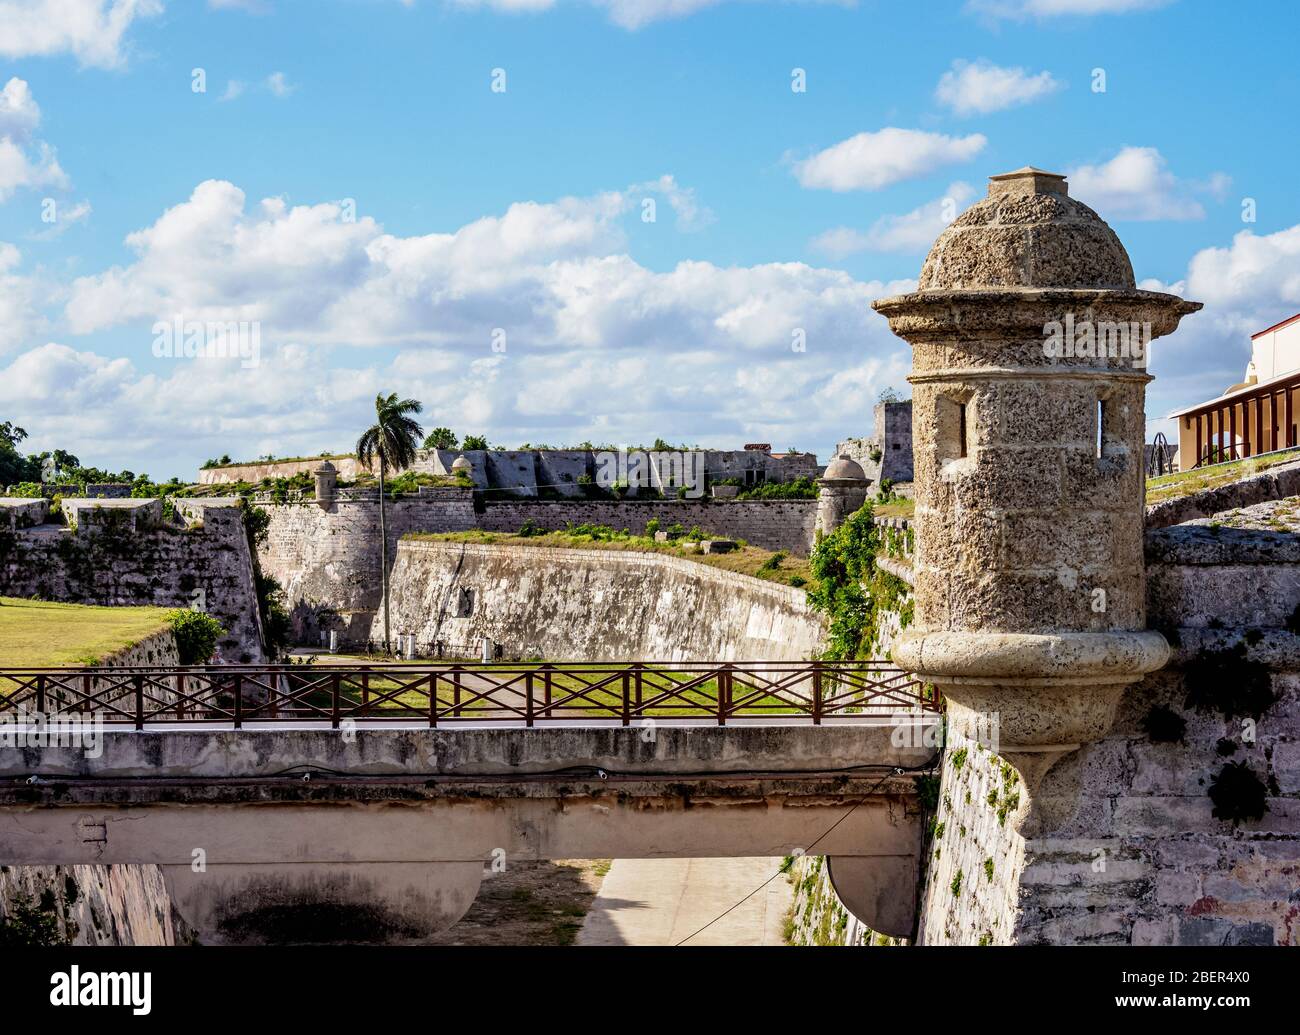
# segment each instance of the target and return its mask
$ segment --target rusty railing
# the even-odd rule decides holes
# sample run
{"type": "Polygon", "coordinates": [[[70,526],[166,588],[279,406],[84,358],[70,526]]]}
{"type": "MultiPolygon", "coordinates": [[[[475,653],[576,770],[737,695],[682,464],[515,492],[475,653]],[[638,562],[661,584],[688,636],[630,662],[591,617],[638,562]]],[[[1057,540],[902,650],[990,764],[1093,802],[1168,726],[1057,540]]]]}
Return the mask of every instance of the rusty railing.
{"type": "Polygon", "coordinates": [[[596,722],[626,725],[646,719],[705,719],[724,725],[730,721],[764,719],[817,724],[904,712],[937,711],[941,705],[935,689],[888,662],[763,662],[431,663],[362,665],[308,664],[254,666],[0,669],[0,723],[78,716],[139,729],[166,724],[213,723],[239,728],[251,723],[324,722],[335,728],[349,720],[413,722],[431,727],[462,722],[520,722],[525,725],[596,722]]]}

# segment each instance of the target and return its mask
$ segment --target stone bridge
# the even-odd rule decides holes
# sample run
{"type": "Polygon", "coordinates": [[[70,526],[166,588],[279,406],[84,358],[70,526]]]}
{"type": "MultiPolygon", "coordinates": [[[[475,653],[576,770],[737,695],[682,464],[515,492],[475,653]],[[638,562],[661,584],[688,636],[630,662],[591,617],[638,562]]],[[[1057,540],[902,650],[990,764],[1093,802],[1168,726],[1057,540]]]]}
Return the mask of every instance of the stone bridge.
{"type": "MultiPolygon", "coordinates": [[[[370,941],[419,942],[462,917],[485,879],[516,861],[546,859],[827,855],[838,892],[860,918],[878,932],[908,936],[914,930],[923,818],[915,777],[934,765],[937,715],[894,708],[839,711],[815,725],[808,714],[708,716],[596,717],[528,721],[500,716],[513,705],[497,691],[493,716],[436,726],[401,718],[365,718],[360,704],[344,719],[311,719],[281,711],[272,719],[174,721],[177,701],[157,704],[167,716],[122,716],[102,726],[93,745],[50,722],[6,727],[11,749],[0,752],[0,864],[154,864],[161,867],[176,907],[204,943],[370,941]]],[[[90,688],[113,713],[116,686],[136,677],[125,672],[90,688]]],[[[9,689],[11,704],[26,691],[9,689]]]]}

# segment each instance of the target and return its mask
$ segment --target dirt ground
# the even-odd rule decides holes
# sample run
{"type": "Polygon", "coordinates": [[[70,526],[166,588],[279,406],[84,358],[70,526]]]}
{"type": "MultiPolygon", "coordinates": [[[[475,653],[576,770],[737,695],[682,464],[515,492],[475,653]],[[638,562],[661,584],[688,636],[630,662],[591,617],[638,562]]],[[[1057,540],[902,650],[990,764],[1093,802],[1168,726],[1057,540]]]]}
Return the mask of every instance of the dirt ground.
{"type": "Polygon", "coordinates": [[[439,945],[495,945],[552,946],[572,944],[610,865],[610,860],[557,860],[553,861],[515,863],[499,873],[485,873],[478,896],[464,917],[430,944],[439,945]]]}

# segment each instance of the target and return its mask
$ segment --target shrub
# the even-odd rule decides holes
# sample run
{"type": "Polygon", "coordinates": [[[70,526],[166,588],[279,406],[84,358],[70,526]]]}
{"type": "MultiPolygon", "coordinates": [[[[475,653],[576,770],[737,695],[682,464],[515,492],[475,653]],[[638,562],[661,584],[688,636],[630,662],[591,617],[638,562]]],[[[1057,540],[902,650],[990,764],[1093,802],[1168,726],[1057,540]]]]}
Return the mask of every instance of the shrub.
{"type": "Polygon", "coordinates": [[[818,488],[812,477],[803,477],[787,482],[766,482],[738,494],[736,499],[749,500],[815,499],[818,495],[818,488]]]}
{"type": "Polygon", "coordinates": [[[765,560],[758,568],[756,573],[760,576],[770,575],[780,568],[781,564],[788,555],[785,551],[777,551],[765,560]]]}
{"type": "Polygon", "coordinates": [[[241,511],[246,531],[254,550],[265,545],[268,537],[270,518],[269,512],[260,507],[250,504],[245,500],[241,500],[241,511]]]}
{"type": "Polygon", "coordinates": [[[289,645],[291,628],[290,616],[285,604],[283,589],[274,577],[263,575],[259,570],[255,576],[255,587],[268,651],[274,659],[289,645]]]}
{"type": "Polygon", "coordinates": [[[645,530],[645,536],[653,538],[660,529],[661,523],[658,518],[652,518],[646,523],[645,530]]]}
{"type": "Polygon", "coordinates": [[[69,944],[72,937],[60,935],[57,917],[50,911],[37,906],[26,896],[18,896],[8,916],[0,917],[0,947],[6,948],[31,947],[43,948],[69,944]]]}
{"type": "Polygon", "coordinates": [[[1213,780],[1208,793],[1214,805],[1212,815],[1216,818],[1230,822],[1235,826],[1246,820],[1260,820],[1268,810],[1265,785],[1245,761],[1234,763],[1226,763],[1213,780]]]}
{"type": "Polygon", "coordinates": [[[177,609],[168,613],[166,619],[175,636],[180,664],[193,665],[206,663],[215,651],[216,644],[225,631],[219,622],[209,614],[189,609],[177,609]]]}

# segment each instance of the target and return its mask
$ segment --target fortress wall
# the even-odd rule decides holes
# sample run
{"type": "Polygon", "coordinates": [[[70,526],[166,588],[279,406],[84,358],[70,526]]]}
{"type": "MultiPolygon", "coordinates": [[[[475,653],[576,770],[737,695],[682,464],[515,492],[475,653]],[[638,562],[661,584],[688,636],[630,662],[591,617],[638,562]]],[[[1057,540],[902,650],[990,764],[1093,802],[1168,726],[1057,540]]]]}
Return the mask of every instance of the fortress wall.
{"type": "MultiPolygon", "coordinates": [[[[173,945],[186,940],[186,931],[178,923],[159,867],[151,865],[8,866],[0,869],[0,925],[23,923],[18,915],[25,907],[53,920],[57,939],[79,945],[173,945]]],[[[179,659],[172,630],[165,629],[100,660],[105,667],[130,667],[142,665],[176,665],[179,659]]]]}
{"type": "MultiPolygon", "coordinates": [[[[300,473],[312,473],[327,458],[319,457],[314,459],[243,464],[201,469],[198,473],[198,483],[202,485],[215,485],[242,482],[256,484],[267,478],[287,478],[300,473]]],[[[329,460],[336,468],[338,477],[344,479],[354,479],[365,471],[354,456],[329,456],[329,460]]]]}
{"type": "MultiPolygon", "coordinates": [[[[375,500],[336,500],[326,509],[314,503],[260,504],[271,516],[267,544],[258,551],[263,573],[275,577],[284,589],[293,620],[293,635],[298,642],[317,643],[322,630],[337,630],[342,643],[365,643],[380,602],[379,512],[375,500]]],[[[471,491],[445,488],[432,498],[395,500],[386,507],[390,566],[395,562],[399,538],[410,532],[445,532],[478,529],[514,533],[529,520],[546,529],[563,529],[567,523],[597,523],[641,533],[652,517],[665,526],[680,522],[686,529],[696,525],[719,536],[744,539],[759,546],[806,554],[811,544],[817,501],[749,501],[718,503],[687,501],[621,502],[571,502],[511,501],[489,503],[476,514],[471,491]]]]}
{"type": "Polygon", "coordinates": [[[131,529],[132,513],[104,511],[74,530],[46,526],[13,532],[0,529],[0,594],[82,604],[155,606],[205,609],[221,622],[227,633],[217,646],[225,662],[262,662],[264,655],[248,540],[238,508],[206,508],[203,524],[185,528],[168,525],[131,529]]]}
{"type": "MultiPolygon", "coordinates": [[[[314,503],[261,505],[270,516],[267,543],[258,551],[262,572],[277,579],[285,592],[293,623],[293,636],[297,642],[318,643],[321,630],[336,630],[344,643],[365,643],[381,600],[379,509],[375,501],[337,501],[326,509],[314,503]]],[[[443,499],[395,500],[385,508],[390,564],[396,559],[398,539],[409,532],[440,532],[466,530],[476,526],[471,492],[448,492],[443,499]]]]}
{"type": "Polygon", "coordinates": [[[933,845],[922,909],[924,943],[1006,943],[1300,944],[1300,637],[1285,627],[1300,600],[1300,547],[1292,534],[1185,526],[1147,533],[1146,554],[1151,625],[1164,630],[1176,651],[1170,665],[1127,689],[1114,728],[1106,738],[1064,757],[1044,777],[1035,811],[1027,813],[1027,794],[1009,782],[1000,758],[957,735],[951,737],[945,754],[939,818],[945,826],[933,845]],[[1237,825],[1217,816],[1209,791],[1232,763],[1245,763],[1259,780],[1266,813],[1237,825]],[[1160,742],[1143,725],[1157,706],[1185,722],[1180,741],[1160,742]],[[1253,685],[1263,693],[1258,717],[1230,703],[1253,685]],[[999,821],[998,812],[1019,791],[1020,805],[999,821]],[[984,862],[993,860],[993,880],[985,878],[984,862]],[[959,767],[954,754],[967,751],[959,767]]]}
{"type": "MultiPolygon", "coordinates": [[[[506,658],[542,657],[553,660],[612,660],[634,658],[649,660],[791,660],[809,657],[819,648],[823,633],[822,619],[810,610],[804,591],[678,558],[644,553],[444,542],[403,541],[390,585],[393,633],[414,633],[419,644],[474,644],[486,636],[501,644],[506,658]],[[472,603],[463,609],[461,590],[468,590],[472,603]]],[[[375,635],[383,635],[377,620],[375,635]]]]}
{"type": "Polygon", "coordinates": [[[562,530],[568,522],[600,524],[642,535],[650,519],[658,519],[664,528],[678,522],[687,529],[696,526],[719,537],[743,539],[756,546],[807,556],[812,547],[817,504],[815,500],[718,501],[690,500],[600,502],[489,501],[479,518],[478,526],[489,531],[515,532],[529,519],[547,530],[562,530]]]}

